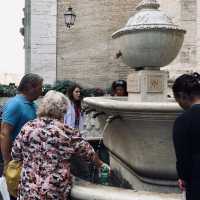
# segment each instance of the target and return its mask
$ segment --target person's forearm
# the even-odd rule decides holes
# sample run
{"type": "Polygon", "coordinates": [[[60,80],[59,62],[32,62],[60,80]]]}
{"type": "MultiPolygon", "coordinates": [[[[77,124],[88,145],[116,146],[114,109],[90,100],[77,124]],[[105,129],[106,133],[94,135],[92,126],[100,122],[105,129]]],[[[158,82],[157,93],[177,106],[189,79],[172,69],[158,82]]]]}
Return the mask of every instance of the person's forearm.
{"type": "Polygon", "coordinates": [[[95,153],[94,161],[97,167],[100,168],[102,166],[103,162],[102,159],[101,161],[97,153],[95,153]]]}
{"type": "Polygon", "coordinates": [[[1,140],[1,151],[3,160],[5,165],[11,160],[11,145],[12,143],[10,137],[4,134],[2,134],[1,137],[2,137],[1,140]]]}
{"type": "Polygon", "coordinates": [[[5,164],[7,164],[11,159],[11,149],[12,145],[11,134],[13,130],[13,126],[10,125],[6,123],[2,123],[1,126],[1,150],[4,163],[5,164]]]}
{"type": "Polygon", "coordinates": [[[3,160],[5,164],[11,160],[11,145],[12,143],[10,138],[8,137],[10,136],[2,135],[1,142],[1,151],[3,160]]]}

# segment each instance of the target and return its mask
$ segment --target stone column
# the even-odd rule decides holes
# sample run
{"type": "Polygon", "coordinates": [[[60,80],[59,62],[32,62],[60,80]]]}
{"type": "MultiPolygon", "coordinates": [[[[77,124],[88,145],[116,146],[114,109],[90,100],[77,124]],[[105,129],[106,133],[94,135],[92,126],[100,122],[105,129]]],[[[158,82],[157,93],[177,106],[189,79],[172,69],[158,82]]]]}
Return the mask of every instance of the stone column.
{"type": "Polygon", "coordinates": [[[57,0],[31,0],[31,35],[29,36],[31,43],[30,42],[31,48],[31,62],[29,72],[37,73],[43,76],[45,83],[52,84],[56,79],[56,35],[57,27],[56,29],[57,15],[57,0]]]}
{"type": "Polygon", "coordinates": [[[31,0],[27,0],[25,1],[24,16],[24,41],[25,57],[25,73],[29,73],[31,69],[31,40],[30,36],[31,30],[31,20],[30,22],[31,16],[31,0]]]}
{"type": "Polygon", "coordinates": [[[196,48],[197,52],[197,57],[196,55],[197,59],[197,67],[199,72],[200,70],[200,1],[198,0],[197,1],[197,7],[196,5],[197,12],[196,10],[197,14],[197,35],[196,39],[197,43],[197,50],[196,48]]]}

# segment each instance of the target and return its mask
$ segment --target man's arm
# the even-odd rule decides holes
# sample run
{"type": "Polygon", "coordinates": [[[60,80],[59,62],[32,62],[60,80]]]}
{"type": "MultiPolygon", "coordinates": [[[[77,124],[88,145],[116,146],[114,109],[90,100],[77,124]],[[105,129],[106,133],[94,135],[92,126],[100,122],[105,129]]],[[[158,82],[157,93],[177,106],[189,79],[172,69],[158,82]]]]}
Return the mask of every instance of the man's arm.
{"type": "Polygon", "coordinates": [[[13,126],[7,123],[3,122],[2,121],[1,128],[1,141],[0,139],[1,146],[1,150],[4,163],[5,166],[11,159],[11,149],[12,145],[11,134],[14,128],[13,126]]]}
{"type": "Polygon", "coordinates": [[[21,105],[17,102],[19,101],[15,101],[12,99],[6,103],[3,108],[2,120],[1,127],[1,147],[2,155],[4,162],[5,166],[11,159],[11,153],[13,132],[16,126],[17,125],[21,115],[20,106],[21,105]]]}

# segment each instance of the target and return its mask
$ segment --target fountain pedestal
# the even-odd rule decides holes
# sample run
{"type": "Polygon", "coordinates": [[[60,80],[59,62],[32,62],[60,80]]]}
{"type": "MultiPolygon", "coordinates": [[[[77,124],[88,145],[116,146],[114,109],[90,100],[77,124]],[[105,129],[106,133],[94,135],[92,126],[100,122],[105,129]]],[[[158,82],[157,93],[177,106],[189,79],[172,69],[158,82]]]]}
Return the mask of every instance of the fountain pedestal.
{"type": "Polygon", "coordinates": [[[157,102],[155,101],[162,102],[166,102],[167,98],[167,88],[168,72],[165,71],[155,70],[156,69],[150,70],[146,70],[136,71],[128,75],[127,81],[128,99],[129,101],[136,102],[157,102]]]}

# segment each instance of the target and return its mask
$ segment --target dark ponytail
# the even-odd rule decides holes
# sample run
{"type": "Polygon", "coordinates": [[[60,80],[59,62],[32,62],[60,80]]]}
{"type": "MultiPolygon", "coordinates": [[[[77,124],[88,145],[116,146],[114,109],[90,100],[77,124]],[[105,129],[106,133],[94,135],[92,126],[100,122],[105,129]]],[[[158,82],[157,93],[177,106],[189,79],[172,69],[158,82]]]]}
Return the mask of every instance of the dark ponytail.
{"type": "Polygon", "coordinates": [[[200,74],[196,73],[190,74],[184,74],[177,78],[174,83],[172,88],[174,95],[176,98],[180,98],[181,94],[183,94],[190,98],[192,98],[196,96],[200,96],[200,74]]]}

